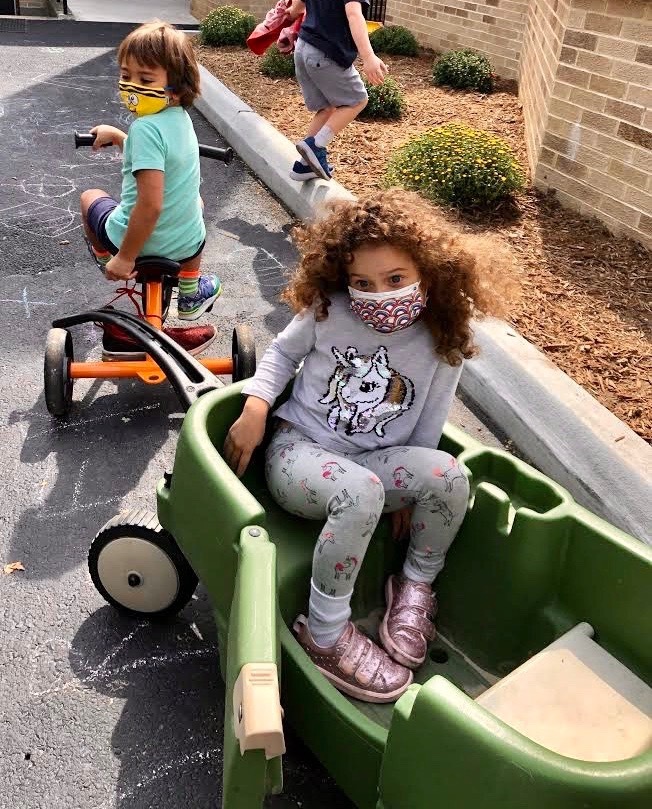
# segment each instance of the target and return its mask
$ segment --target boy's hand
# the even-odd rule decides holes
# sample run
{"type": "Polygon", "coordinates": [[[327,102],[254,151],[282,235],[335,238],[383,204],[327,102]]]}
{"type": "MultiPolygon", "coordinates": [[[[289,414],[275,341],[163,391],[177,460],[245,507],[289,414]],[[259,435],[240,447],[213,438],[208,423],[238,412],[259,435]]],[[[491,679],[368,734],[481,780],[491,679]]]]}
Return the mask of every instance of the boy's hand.
{"type": "Polygon", "coordinates": [[[91,134],[95,134],[95,139],[92,148],[95,152],[105,146],[113,145],[122,149],[124,141],[127,137],[125,133],[115,127],[108,125],[98,125],[90,130],[91,134]]]}
{"type": "Polygon", "coordinates": [[[225,440],[223,451],[224,457],[228,464],[238,477],[242,476],[247,468],[254,450],[262,441],[264,436],[267,416],[270,408],[267,402],[255,396],[248,396],[242,414],[234,423],[230,429],[225,440]]]}
{"type": "Polygon", "coordinates": [[[136,277],[137,273],[134,268],[135,264],[134,260],[127,259],[123,257],[118,253],[110,259],[105,268],[105,275],[107,279],[113,281],[130,280],[136,277]]]}
{"type": "Polygon", "coordinates": [[[373,85],[381,85],[389,71],[388,67],[379,57],[373,54],[363,60],[363,69],[368,82],[373,85]]]}

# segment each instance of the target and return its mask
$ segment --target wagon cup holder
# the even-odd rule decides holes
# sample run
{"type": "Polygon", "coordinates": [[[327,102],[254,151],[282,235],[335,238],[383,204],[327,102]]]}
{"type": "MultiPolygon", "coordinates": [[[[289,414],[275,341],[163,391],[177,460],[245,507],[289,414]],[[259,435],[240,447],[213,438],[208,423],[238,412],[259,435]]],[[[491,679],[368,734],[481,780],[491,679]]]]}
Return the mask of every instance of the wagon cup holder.
{"type": "Polygon", "coordinates": [[[468,450],[460,454],[458,460],[468,475],[471,486],[469,509],[483,509],[487,516],[492,515],[496,524],[508,536],[522,519],[548,522],[558,518],[564,509],[573,505],[572,498],[565,490],[524,463],[503,451],[484,448],[479,450],[468,450]]]}

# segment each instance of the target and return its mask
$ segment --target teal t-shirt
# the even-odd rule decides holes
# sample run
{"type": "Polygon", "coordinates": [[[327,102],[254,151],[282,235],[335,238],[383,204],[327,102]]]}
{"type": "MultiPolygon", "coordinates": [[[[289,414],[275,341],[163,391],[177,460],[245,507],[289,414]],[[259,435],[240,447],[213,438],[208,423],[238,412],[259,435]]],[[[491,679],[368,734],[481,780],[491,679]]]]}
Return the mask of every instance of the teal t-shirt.
{"type": "Polygon", "coordinates": [[[140,255],[155,255],[178,261],[192,256],[200,247],[205,237],[205,228],[199,194],[200,168],[198,142],[190,117],[183,107],[169,107],[158,113],[137,118],[130,126],[124,145],[121,201],[108,218],[105,226],[107,235],[113,244],[120,246],[126,232],[129,218],[137,199],[136,171],[146,169],[164,171],[164,194],[162,210],[153,232],[141,250],[140,255]]]}

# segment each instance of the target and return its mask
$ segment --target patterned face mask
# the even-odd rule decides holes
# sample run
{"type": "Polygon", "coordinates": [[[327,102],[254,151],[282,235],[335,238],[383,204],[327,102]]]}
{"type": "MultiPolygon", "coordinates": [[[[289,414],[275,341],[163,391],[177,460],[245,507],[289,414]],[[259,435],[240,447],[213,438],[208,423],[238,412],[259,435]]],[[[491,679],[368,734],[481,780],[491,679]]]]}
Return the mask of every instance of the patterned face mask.
{"type": "Polygon", "coordinates": [[[136,84],[122,80],[118,82],[120,96],[123,104],[133,113],[139,117],[146,115],[155,114],[163,110],[169,105],[170,101],[167,91],[174,89],[170,87],[150,87],[136,84]]]}
{"type": "Polygon", "coordinates": [[[394,291],[376,293],[366,292],[349,287],[351,309],[365,324],[381,333],[389,333],[406,328],[414,323],[422,312],[425,306],[425,300],[420,287],[420,282],[413,284],[394,291]]]}

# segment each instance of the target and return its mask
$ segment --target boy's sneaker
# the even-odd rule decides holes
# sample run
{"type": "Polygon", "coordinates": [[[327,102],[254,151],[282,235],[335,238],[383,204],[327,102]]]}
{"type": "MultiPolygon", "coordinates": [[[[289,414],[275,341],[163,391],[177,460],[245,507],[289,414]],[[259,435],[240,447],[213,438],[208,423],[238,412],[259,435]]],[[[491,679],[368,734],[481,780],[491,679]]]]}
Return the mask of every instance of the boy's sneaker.
{"type": "MultiPolygon", "coordinates": [[[[142,361],[146,359],[146,354],[140,348],[139,344],[121,329],[111,324],[104,324],[102,359],[106,361],[142,361]]],[[[181,328],[175,327],[164,327],[163,332],[171,338],[190,354],[195,355],[200,354],[212,343],[216,336],[216,330],[213,325],[181,328]]]]}
{"type": "MultiPolygon", "coordinates": [[[[300,161],[295,161],[295,162],[289,174],[292,179],[300,182],[318,178],[317,174],[311,167],[300,161]]],[[[332,175],[334,168],[329,164],[328,168],[332,175]]]]}
{"type": "Polygon", "coordinates": [[[88,250],[93,260],[103,273],[106,267],[113,255],[108,251],[98,252],[88,239],[84,234],[84,238],[88,250]]]}
{"type": "Polygon", "coordinates": [[[300,161],[295,161],[295,162],[289,174],[291,179],[300,182],[315,179],[319,176],[310,166],[300,161]]]}
{"type": "Polygon", "coordinates": [[[210,309],[222,292],[222,288],[220,280],[215,274],[200,276],[197,291],[195,294],[188,296],[179,295],[177,304],[178,308],[178,316],[180,320],[196,320],[205,312],[210,309]]]}
{"type": "Polygon", "coordinates": [[[316,146],[314,137],[310,136],[296,144],[296,149],[316,173],[320,177],[326,180],[330,180],[332,175],[328,162],[326,148],[316,146]]]}

